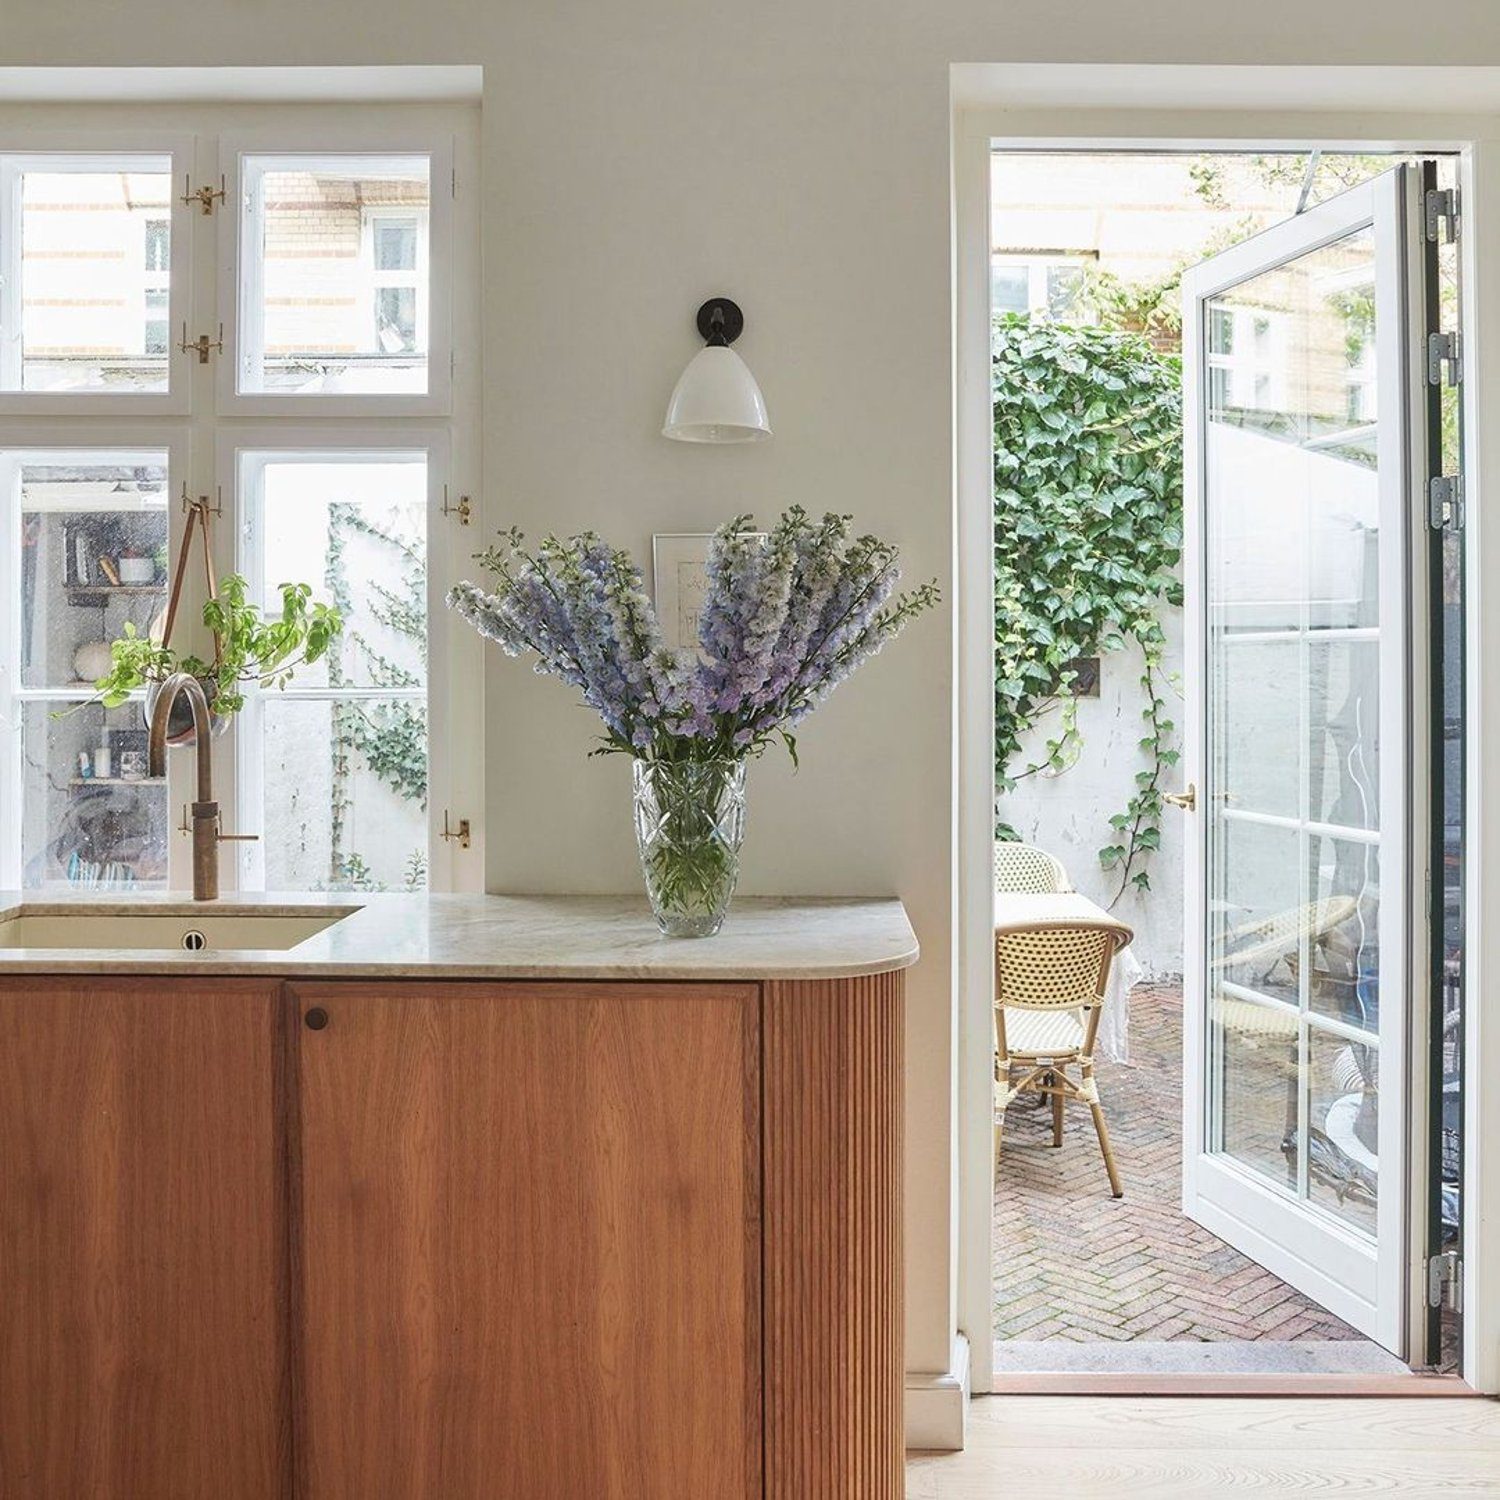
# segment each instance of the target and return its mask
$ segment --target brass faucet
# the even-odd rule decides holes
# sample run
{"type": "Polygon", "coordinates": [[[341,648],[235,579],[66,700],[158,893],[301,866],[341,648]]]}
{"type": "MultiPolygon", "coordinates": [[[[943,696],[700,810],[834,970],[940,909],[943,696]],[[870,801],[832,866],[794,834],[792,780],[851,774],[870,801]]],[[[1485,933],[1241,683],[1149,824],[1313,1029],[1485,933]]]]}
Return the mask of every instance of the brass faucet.
{"type": "Polygon", "coordinates": [[[219,830],[220,810],[212,789],[211,715],[206,694],[199,680],[187,672],[176,672],[162,683],[153,708],[148,741],[148,775],[162,778],[166,773],[167,733],[173,708],[179,695],[185,695],[192,710],[196,755],[196,800],[191,804],[192,828],[193,899],[198,902],[218,899],[218,844],[223,840],[253,838],[253,835],[225,835],[219,830]]]}

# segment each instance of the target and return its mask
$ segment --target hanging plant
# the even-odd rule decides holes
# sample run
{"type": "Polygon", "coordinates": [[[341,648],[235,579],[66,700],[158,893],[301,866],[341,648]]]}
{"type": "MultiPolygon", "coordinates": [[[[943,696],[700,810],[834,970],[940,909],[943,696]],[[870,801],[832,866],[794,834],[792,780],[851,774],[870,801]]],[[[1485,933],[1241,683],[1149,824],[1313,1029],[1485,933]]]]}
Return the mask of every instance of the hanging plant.
{"type": "MultiPolygon", "coordinates": [[[[1181,604],[1182,414],[1180,360],[1156,350],[1146,333],[1032,322],[1023,315],[1001,315],[995,322],[993,342],[996,789],[1001,797],[1028,776],[1066,771],[1081,749],[1072,685],[1078,659],[1115,653],[1133,642],[1142,651],[1142,768],[1126,806],[1109,817],[1110,838],[1098,849],[1102,867],[1119,873],[1115,899],[1128,888],[1149,889],[1149,855],[1160,846],[1163,772],[1179,759],[1168,704],[1161,611],[1181,604]],[[1038,756],[1026,757],[1022,742],[1035,727],[1050,720],[1053,727],[1038,756]]],[[[1016,836],[997,819],[999,836],[1016,836]]]]}
{"type": "MultiPolygon", "coordinates": [[[[200,680],[217,729],[244,706],[244,685],[285,688],[298,668],[318,660],[343,628],[339,609],[313,599],[310,584],[282,584],[280,616],[264,616],[259,606],[247,601],[247,581],[236,573],[218,582],[213,562],[210,511],[206,498],[189,505],[189,517],[171,586],[161,640],[142,634],[128,621],[110,648],[111,669],[96,680],[93,701],[112,709],[124,704],[135,691],[147,689],[146,716],[149,724],[154,714],[154,689],[176,672],[185,672],[200,680]],[[201,619],[215,640],[212,662],[172,647],[173,629],[195,540],[200,542],[207,596],[201,619]]],[[[190,704],[180,694],[172,708],[166,735],[170,744],[188,744],[195,734],[190,704]]]]}
{"type": "Polygon", "coordinates": [[[244,686],[252,681],[266,688],[285,688],[298,668],[319,660],[343,626],[338,608],[313,600],[310,584],[288,583],[280,587],[282,605],[279,615],[265,616],[257,605],[246,601],[247,582],[234,573],[223,580],[216,596],[203,604],[202,621],[215,635],[219,650],[212,661],[191,654],[179,655],[168,643],[141,634],[127,621],[120,637],[111,644],[112,670],[95,682],[95,699],[109,709],[120,706],[137,690],[161,682],[177,671],[187,672],[203,681],[217,716],[233,714],[244,706],[244,686]]]}

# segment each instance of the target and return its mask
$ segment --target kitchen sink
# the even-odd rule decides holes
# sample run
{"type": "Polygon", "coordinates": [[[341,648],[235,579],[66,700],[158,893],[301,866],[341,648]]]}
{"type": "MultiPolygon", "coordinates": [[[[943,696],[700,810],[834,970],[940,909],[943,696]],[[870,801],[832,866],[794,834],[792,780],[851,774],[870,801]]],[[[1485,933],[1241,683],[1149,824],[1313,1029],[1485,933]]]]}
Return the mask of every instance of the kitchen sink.
{"type": "Polygon", "coordinates": [[[0,919],[0,950],[22,949],[226,951],[286,951],[353,914],[358,907],[278,907],[271,910],[214,908],[163,910],[160,906],[135,908],[112,907],[109,911],[56,907],[21,907],[0,919]]]}

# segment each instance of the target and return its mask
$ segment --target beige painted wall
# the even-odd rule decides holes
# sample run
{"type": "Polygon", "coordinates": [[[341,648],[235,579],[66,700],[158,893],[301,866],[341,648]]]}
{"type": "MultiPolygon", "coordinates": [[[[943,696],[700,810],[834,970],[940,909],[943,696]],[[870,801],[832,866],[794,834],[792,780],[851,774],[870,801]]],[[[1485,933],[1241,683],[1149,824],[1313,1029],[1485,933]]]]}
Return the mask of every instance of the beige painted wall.
{"type": "MultiPolygon", "coordinates": [[[[1421,9],[1384,0],[1265,0],[1252,10],[1225,0],[1027,0],[777,0],[731,5],[719,0],[429,0],[256,0],[61,0],[6,8],[0,65],[464,62],[484,65],[486,492],[488,518],[536,529],[596,526],[646,552],[652,530],[703,530],[736,508],[839,507],[904,545],[913,578],[951,571],[949,62],[962,61],[1481,63],[1500,61],[1500,13],[1490,0],[1454,0],[1421,9]],[[716,451],[666,443],[656,435],[667,390],[694,346],[690,314],[705,294],[731,293],[748,313],[742,349],[766,392],[777,437],[762,448],[716,451]]],[[[908,902],[926,953],[913,977],[908,1032],[908,1365],[946,1368],[953,1306],[953,1010],[950,993],[951,636],[948,616],[922,623],[839,694],[807,729],[800,776],[773,762],[754,772],[748,890],[897,892],[908,902]]],[[[489,883],[495,890],[634,888],[623,765],[583,761],[591,726],[556,687],[495,656],[489,662],[489,883]]]]}

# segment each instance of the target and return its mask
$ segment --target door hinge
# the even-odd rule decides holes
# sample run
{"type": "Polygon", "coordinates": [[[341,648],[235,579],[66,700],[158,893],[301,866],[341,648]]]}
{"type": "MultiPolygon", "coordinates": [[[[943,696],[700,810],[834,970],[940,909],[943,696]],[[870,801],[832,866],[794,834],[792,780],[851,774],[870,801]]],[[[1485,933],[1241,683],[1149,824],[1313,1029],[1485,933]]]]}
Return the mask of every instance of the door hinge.
{"type": "Polygon", "coordinates": [[[1445,228],[1447,242],[1451,243],[1457,240],[1460,226],[1460,206],[1458,189],[1433,189],[1426,192],[1424,204],[1426,238],[1437,243],[1442,237],[1445,228]]]}
{"type": "Polygon", "coordinates": [[[1427,1260],[1427,1303],[1430,1308],[1448,1308],[1454,1311],[1462,1312],[1462,1260],[1456,1250],[1447,1250],[1427,1260]]]}
{"type": "Polygon", "coordinates": [[[1428,334],[1427,351],[1427,370],[1429,384],[1440,385],[1445,382],[1451,386],[1458,386],[1463,379],[1461,339],[1457,332],[1436,332],[1428,334]]]}
{"type": "Polygon", "coordinates": [[[1461,530],[1464,524],[1463,495],[1463,481],[1461,475],[1435,476],[1429,480],[1429,524],[1432,530],[1461,530]]]}
{"type": "Polygon", "coordinates": [[[185,176],[184,183],[185,191],[180,200],[185,204],[199,206],[204,216],[212,216],[215,202],[224,202],[226,188],[225,179],[222,174],[218,189],[206,184],[194,190],[190,177],[185,176]]]}

